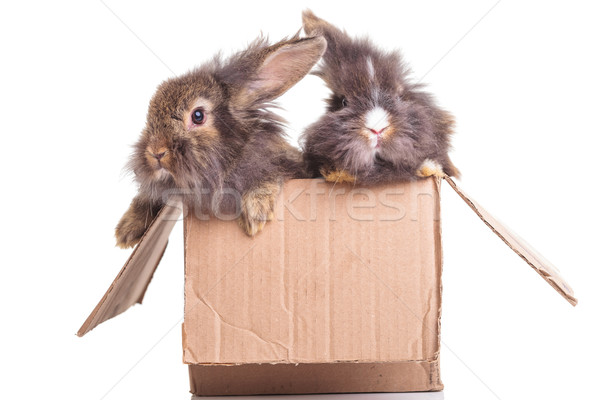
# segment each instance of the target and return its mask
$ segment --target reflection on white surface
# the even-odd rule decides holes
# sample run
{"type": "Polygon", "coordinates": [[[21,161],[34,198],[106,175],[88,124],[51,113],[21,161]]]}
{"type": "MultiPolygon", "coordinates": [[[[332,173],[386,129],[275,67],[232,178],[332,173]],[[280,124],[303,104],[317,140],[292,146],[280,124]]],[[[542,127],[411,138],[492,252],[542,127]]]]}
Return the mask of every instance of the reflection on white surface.
{"type": "Polygon", "coordinates": [[[262,400],[260,399],[270,400],[355,400],[363,399],[374,400],[444,400],[444,395],[443,391],[441,392],[402,393],[369,393],[347,394],[328,394],[306,395],[280,395],[258,396],[230,396],[204,397],[192,396],[191,400],[207,400],[211,399],[218,400],[228,399],[245,400],[262,400]]]}

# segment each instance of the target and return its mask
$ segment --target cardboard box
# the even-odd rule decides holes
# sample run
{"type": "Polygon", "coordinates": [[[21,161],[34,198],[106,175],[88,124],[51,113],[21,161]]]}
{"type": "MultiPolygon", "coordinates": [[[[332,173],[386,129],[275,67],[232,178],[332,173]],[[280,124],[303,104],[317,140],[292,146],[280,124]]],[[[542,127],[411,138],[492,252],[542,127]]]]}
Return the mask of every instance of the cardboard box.
{"type": "MultiPolygon", "coordinates": [[[[291,181],[285,184],[277,206],[275,218],[254,238],[247,237],[234,222],[194,215],[191,211],[185,217],[185,317],[183,327],[183,361],[189,365],[191,392],[198,395],[285,394],[316,393],[433,391],[443,389],[439,370],[442,254],[440,220],[440,180],[432,178],[415,182],[367,188],[329,184],[320,179],[291,181]]],[[[175,202],[162,210],[106,294],[78,332],[80,336],[142,299],[166,246],[168,236],[183,207],[175,202]]],[[[448,179],[450,185],[497,235],[572,304],[576,304],[573,292],[549,263],[496,220],[448,179]]]]}

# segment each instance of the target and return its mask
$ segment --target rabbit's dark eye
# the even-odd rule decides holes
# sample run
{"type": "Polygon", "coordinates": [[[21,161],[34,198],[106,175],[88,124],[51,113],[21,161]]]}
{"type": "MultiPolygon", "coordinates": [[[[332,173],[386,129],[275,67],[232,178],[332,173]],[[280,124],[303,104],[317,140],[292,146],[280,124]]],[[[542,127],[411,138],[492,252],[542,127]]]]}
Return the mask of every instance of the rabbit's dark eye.
{"type": "Polygon", "coordinates": [[[203,109],[201,108],[197,108],[192,111],[191,118],[192,122],[197,125],[202,125],[205,121],[205,114],[203,109]]]}
{"type": "Polygon", "coordinates": [[[344,97],[342,97],[341,102],[342,107],[347,107],[348,105],[347,99],[344,97]]]}

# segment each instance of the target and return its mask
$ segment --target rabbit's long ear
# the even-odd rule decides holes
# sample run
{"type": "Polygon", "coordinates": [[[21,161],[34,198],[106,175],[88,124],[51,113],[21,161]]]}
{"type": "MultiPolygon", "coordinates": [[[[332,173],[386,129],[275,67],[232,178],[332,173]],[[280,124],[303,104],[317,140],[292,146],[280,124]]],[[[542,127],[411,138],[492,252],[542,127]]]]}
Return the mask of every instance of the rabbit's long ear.
{"type": "Polygon", "coordinates": [[[268,102],[280,96],[305,76],[320,59],[326,50],[327,42],[322,36],[301,39],[295,38],[289,41],[283,41],[268,47],[260,56],[262,60],[257,67],[252,79],[245,82],[235,101],[238,107],[244,107],[252,104],[268,102]]]}
{"type": "Polygon", "coordinates": [[[340,42],[343,42],[349,39],[348,35],[338,28],[326,21],[316,16],[311,10],[308,9],[303,11],[302,15],[303,27],[306,34],[311,36],[322,35],[328,41],[328,53],[335,49],[340,42]]]}
{"type": "Polygon", "coordinates": [[[306,8],[302,14],[303,28],[307,35],[321,35],[328,36],[332,33],[337,31],[337,32],[341,33],[340,30],[326,21],[318,17],[310,10],[306,8]]]}

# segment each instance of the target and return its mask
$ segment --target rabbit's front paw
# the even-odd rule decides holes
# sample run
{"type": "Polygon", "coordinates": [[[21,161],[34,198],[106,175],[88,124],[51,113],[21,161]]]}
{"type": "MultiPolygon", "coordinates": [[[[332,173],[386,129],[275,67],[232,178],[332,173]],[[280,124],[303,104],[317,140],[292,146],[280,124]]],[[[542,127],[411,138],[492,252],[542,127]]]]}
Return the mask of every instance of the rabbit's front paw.
{"type": "Polygon", "coordinates": [[[355,183],[356,177],[352,175],[345,170],[329,170],[321,169],[321,174],[325,179],[326,181],[336,183],[355,183]]]}
{"type": "Polygon", "coordinates": [[[435,161],[430,159],[426,159],[421,165],[417,171],[417,176],[422,178],[431,177],[429,176],[444,177],[445,175],[442,167],[439,163],[435,161]]]}
{"type": "Polygon", "coordinates": [[[145,221],[141,220],[138,216],[134,215],[128,211],[120,220],[115,230],[115,236],[117,240],[117,246],[124,249],[134,247],[140,240],[147,228],[145,221]]]}
{"type": "Polygon", "coordinates": [[[248,236],[254,236],[264,228],[266,222],[274,218],[274,212],[275,202],[280,189],[280,185],[274,183],[270,183],[249,191],[244,194],[242,198],[241,213],[239,224],[248,236]]]}

